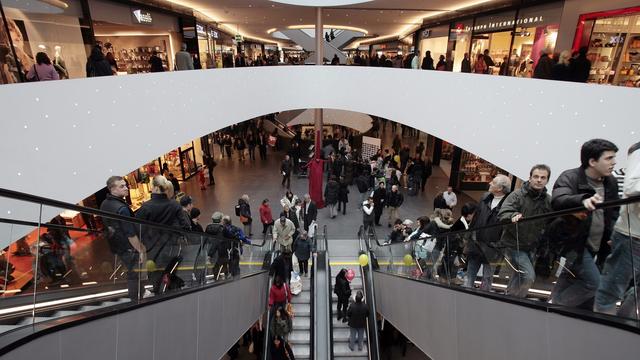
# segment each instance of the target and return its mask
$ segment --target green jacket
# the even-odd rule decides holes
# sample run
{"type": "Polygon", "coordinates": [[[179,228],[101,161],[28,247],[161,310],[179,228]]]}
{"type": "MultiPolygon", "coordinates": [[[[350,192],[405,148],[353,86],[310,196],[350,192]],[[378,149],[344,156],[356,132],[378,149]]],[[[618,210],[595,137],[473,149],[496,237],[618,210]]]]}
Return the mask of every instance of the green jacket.
{"type": "Polygon", "coordinates": [[[538,192],[530,188],[529,182],[525,182],[522,187],[508,195],[503,204],[498,215],[500,221],[504,223],[510,224],[513,216],[518,213],[522,213],[523,217],[517,226],[517,232],[515,224],[505,226],[500,241],[501,246],[524,251],[530,251],[536,248],[540,238],[544,231],[546,220],[526,221],[522,221],[528,217],[547,213],[552,211],[551,204],[551,197],[544,188],[542,192],[538,192]]]}

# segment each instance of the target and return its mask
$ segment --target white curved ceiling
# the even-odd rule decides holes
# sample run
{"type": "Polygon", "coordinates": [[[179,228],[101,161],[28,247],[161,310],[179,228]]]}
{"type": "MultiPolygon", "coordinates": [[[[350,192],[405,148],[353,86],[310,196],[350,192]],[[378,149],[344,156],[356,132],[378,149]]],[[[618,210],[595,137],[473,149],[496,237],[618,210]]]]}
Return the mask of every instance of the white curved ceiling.
{"type": "MultiPolygon", "coordinates": [[[[154,158],[193,139],[224,127],[264,114],[293,109],[326,108],[355,111],[395,120],[446,140],[482,157],[522,178],[526,178],[531,164],[544,162],[551,166],[554,179],[562,170],[579,165],[579,149],[582,142],[595,137],[611,139],[620,147],[619,159],[623,164],[627,148],[638,139],[640,124],[637,120],[637,106],[640,96],[636,89],[507,77],[390,68],[322,66],[276,66],[188,71],[7,85],[0,86],[0,107],[3,111],[0,153],[4,154],[0,187],[74,203],[79,201],[104,186],[105,179],[112,174],[125,174],[154,158]]],[[[0,199],[0,217],[38,221],[38,208],[0,199]]]]}

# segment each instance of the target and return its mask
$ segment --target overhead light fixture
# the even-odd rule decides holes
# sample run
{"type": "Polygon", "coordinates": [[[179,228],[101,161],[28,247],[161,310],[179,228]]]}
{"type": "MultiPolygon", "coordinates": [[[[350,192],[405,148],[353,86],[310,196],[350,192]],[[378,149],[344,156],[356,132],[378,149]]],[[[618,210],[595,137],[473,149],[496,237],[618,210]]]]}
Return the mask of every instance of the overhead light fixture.
{"type": "MultiPolygon", "coordinates": [[[[348,30],[354,31],[356,32],[360,32],[364,34],[368,34],[368,30],[361,28],[350,26],[325,24],[323,27],[325,29],[348,30]]],[[[305,25],[291,25],[286,28],[292,30],[297,29],[314,29],[315,25],[311,24],[307,24],[305,25]]]]}

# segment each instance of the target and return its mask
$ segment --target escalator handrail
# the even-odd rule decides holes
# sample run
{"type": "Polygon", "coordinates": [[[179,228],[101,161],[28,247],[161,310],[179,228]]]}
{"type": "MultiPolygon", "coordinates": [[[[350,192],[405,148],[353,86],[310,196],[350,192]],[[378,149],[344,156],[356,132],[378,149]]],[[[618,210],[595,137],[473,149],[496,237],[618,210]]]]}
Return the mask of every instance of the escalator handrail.
{"type": "MultiPolygon", "coordinates": [[[[473,233],[482,230],[499,227],[503,227],[513,225],[511,222],[501,222],[494,224],[474,227],[466,230],[452,231],[439,235],[429,236],[423,239],[406,241],[406,243],[413,243],[420,240],[430,239],[434,239],[452,236],[456,236],[473,233]]],[[[549,212],[543,214],[526,217],[521,218],[516,224],[520,224],[532,221],[548,220],[549,219],[581,212],[585,212],[589,211],[582,207],[581,207],[567,209],[549,212]]],[[[596,209],[601,209],[613,207],[618,207],[624,205],[640,202],[640,194],[626,198],[604,202],[596,205],[596,209]]],[[[377,236],[373,237],[379,247],[388,247],[394,245],[390,243],[380,243],[377,236]]],[[[370,228],[375,236],[375,227],[370,227],[370,228]]]]}
{"type": "MultiPolygon", "coordinates": [[[[273,284],[273,277],[269,276],[267,288],[267,297],[266,301],[268,308],[267,308],[265,321],[263,323],[263,349],[262,360],[270,360],[270,350],[271,336],[269,332],[270,327],[271,313],[271,308],[269,305],[269,298],[270,290],[273,284]]],[[[279,250],[276,250],[275,247],[276,242],[272,240],[270,247],[271,258],[270,259],[270,266],[273,262],[279,255],[279,250]]],[[[270,232],[272,225],[270,225],[265,235],[265,241],[270,232]]]]}
{"type": "Polygon", "coordinates": [[[358,235],[360,246],[360,254],[365,254],[370,258],[366,267],[366,272],[364,267],[360,266],[363,288],[366,301],[369,308],[369,315],[367,323],[367,342],[369,359],[374,360],[380,360],[380,352],[378,333],[377,312],[376,307],[374,286],[372,274],[373,268],[371,264],[371,252],[368,247],[364,237],[364,228],[362,225],[358,231],[358,235]]]}
{"type": "MultiPolygon", "coordinates": [[[[324,249],[326,256],[324,257],[325,261],[324,267],[327,277],[327,292],[328,296],[327,303],[328,304],[326,314],[328,327],[328,331],[326,335],[328,339],[333,339],[333,321],[332,308],[331,273],[331,268],[329,258],[328,244],[327,227],[326,223],[323,227],[323,235],[324,249]]],[[[333,341],[327,341],[327,346],[328,346],[326,350],[330,356],[330,360],[334,358],[333,341]]]]}
{"type": "MultiPolygon", "coordinates": [[[[164,294],[142,299],[135,303],[125,303],[79,313],[69,318],[63,320],[59,318],[27,325],[21,327],[2,334],[0,337],[0,357],[19,347],[45,335],[110,316],[124,313],[155,304],[187,295],[196,292],[207,290],[213,287],[220,286],[224,286],[232,282],[222,281],[166,293],[164,294]]],[[[240,276],[239,280],[263,274],[268,271],[264,270],[240,276]]]]}
{"type": "MultiPolygon", "coordinates": [[[[151,227],[173,233],[177,233],[190,236],[202,236],[203,233],[171,227],[166,225],[133,217],[128,217],[113,213],[69,203],[38,196],[1,188],[0,189],[0,198],[7,198],[37,204],[43,206],[47,206],[80,212],[108,218],[151,227]]],[[[39,224],[20,220],[17,220],[2,218],[0,222],[22,225],[32,223],[31,227],[39,224]]],[[[246,244],[257,247],[263,247],[265,243],[264,239],[261,244],[246,244]]],[[[55,227],[45,223],[41,223],[40,226],[55,227]]]]}
{"type": "Polygon", "coordinates": [[[537,301],[533,301],[520,298],[512,297],[497,293],[484,291],[479,289],[462,287],[463,286],[451,286],[447,284],[423,280],[404,274],[400,274],[379,270],[373,270],[378,273],[420,283],[426,286],[433,286],[450,290],[457,292],[469,294],[497,301],[526,307],[547,312],[555,313],[590,322],[593,322],[632,332],[640,335],[640,322],[636,320],[617,317],[610,315],[574,308],[537,301]]]}

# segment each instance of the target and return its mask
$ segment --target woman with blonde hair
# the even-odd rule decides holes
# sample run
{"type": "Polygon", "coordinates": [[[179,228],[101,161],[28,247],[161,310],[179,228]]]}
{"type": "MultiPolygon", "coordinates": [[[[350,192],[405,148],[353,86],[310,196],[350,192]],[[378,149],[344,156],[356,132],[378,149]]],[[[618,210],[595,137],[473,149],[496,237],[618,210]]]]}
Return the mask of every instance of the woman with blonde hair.
{"type": "Polygon", "coordinates": [[[563,50],[560,54],[558,58],[558,62],[552,67],[552,80],[571,81],[571,67],[570,69],[571,52],[567,50],[563,50]]]}
{"type": "MultiPolygon", "coordinates": [[[[173,195],[173,187],[170,181],[163,176],[159,175],[153,178],[151,199],[144,203],[136,213],[135,217],[139,219],[157,223],[163,225],[184,230],[191,230],[191,225],[182,215],[182,207],[174,200],[167,195],[173,195]]],[[[142,225],[142,232],[141,239],[147,250],[148,256],[155,264],[154,268],[159,271],[153,271],[149,275],[154,287],[154,293],[161,293],[162,271],[172,258],[179,252],[174,245],[177,233],[156,227],[146,225],[142,225]]]]}

